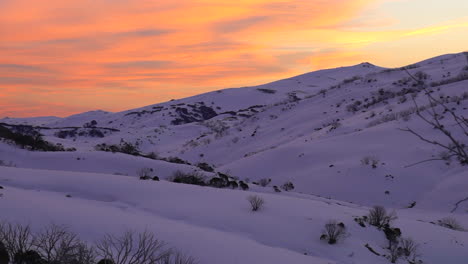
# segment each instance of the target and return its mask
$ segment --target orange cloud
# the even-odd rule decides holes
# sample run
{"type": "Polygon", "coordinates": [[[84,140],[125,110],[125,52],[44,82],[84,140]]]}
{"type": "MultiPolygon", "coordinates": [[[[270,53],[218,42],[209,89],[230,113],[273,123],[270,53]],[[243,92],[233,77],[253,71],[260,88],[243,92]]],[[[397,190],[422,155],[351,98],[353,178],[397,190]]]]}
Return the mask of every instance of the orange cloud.
{"type": "MultiPolygon", "coordinates": [[[[456,26],[442,27],[438,25],[422,29],[406,30],[366,30],[366,21],[352,22],[382,0],[241,0],[237,1],[209,0],[179,0],[169,1],[141,0],[137,1],[127,0],[110,1],[106,0],[2,0],[0,6],[0,116],[63,115],[99,108],[116,111],[226,87],[245,86],[286,77],[312,69],[356,63],[367,59],[361,49],[369,44],[450,30],[456,26]]],[[[467,24],[457,24],[457,29],[467,24]]]]}

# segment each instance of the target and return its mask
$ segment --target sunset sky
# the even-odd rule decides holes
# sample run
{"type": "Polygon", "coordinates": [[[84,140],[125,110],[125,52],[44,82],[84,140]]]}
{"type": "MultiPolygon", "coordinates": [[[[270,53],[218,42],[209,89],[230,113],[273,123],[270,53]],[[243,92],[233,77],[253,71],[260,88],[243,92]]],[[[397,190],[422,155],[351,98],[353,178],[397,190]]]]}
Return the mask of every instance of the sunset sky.
{"type": "Polygon", "coordinates": [[[256,85],[319,69],[357,64],[364,61],[385,67],[401,66],[441,54],[468,51],[468,0],[239,0],[235,1],[211,0],[0,0],[0,116],[20,117],[49,115],[64,116],[80,112],[99,109],[110,111],[119,111],[224,88],[256,85]]]}

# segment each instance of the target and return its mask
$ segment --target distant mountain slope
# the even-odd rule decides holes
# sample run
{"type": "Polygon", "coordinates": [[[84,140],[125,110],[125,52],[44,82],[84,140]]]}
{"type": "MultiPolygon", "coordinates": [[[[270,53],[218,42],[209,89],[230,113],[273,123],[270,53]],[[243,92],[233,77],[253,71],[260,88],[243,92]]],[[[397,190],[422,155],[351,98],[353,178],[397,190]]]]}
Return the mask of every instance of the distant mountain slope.
{"type": "MultiPolygon", "coordinates": [[[[412,237],[419,246],[419,259],[428,264],[448,263],[464,264],[468,258],[468,233],[443,227],[438,221],[448,217],[468,229],[468,170],[454,159],[439,159],[447,155],[440,147],[423,141],[401,128],[411,128],[430,139],[447,143],[447,138],[417,116],[416,109],[431,109],[425,91],[462,117],[468,116],[468,52],[441,56],[401,68],[387,69],[364,63],[358,65],[314,72],[259,86],[220,90],[200,95],[116,113],[93,111],[62,118],[50,117],[0,120],[0,126],[17,133],[41,133],[45,140],[77,151],[43,152],[21,149],[7,140],[0,141],[0,196],[1,220],[32,223],[36,229],[50,222],[66,224],[90,242],[106,232],[115,232],[129,227],[139,230],[148,228],[170,244],[183,249],[205,264],[258,263],[388,264],[388,242],[383,231],[360,222],[359,218],[367,214],[370,206],[381,205],[396,210],[398,217],[394,224],[402,230],[402,237],[412,237]],[[195,171],[208,182],[217,175],[229,176],[235,183],[248,182],[249,190],[206,187],[169,183],[178,171],[189,173],[195,171]],[[347,237],[335,245],[330,245],[319,239],[326,222],[335,219],[347,227],[347,237]],[[251,212],[246,197],[259,194],[266,202],[261,212],[251,212]],[[138,180],[141,168],[147,168],[162,180],[138,180]],[[282,185],[289,182],[294,189],[285,190],[282,185]]],[[[468,137],[461,132],[447,110],[438,115],[440,122],[451,130],[452,135],[468,146],[468,137]]],[[[403,257],[398,263],[408,263],[403,257]]]]}
{"type": "MultiPolygon", "coordinates": [[[[458,104],[455,99],[449,104],[463,115],[467,114],[468,82],[468,53],[442,55],[402,68],[387,69],[364,63],[358,65],[314,72],[259,86],[221,90],[187,98],[116,113],[93,111],[61,119],[41,119],[1,120],[1,122],[39,124],[53,129],[41,129],[47,140],[83,151],[94,151],[95,146],[102,143],[113,144],[127,142],[136,145],[143,154],[153,152],[162,157],[179,157],[192,163],[205,162],[213,165],[220,171],[227,172],[242,179],[257,181],[262,178],[272,178],[272,185],[280,185],[287,181],[295,182],[298,191],[320,195],[369,205],[378,203],[401,207],[430,196],[451,175],[450,171],[459,171],[455,161],[449,166],[437,161],[407,168],[411,164],[439,155],[442,150],[425,143],[397,128],[412,127],[425,134],[437,136],[436,132],[416,117],[412,97],[422,106],[428,103],[409,74],[417,76],[438,96],[460,98],[458,104]],[[361,164],[361,159],[372,157],[379,161],[375,169],[361,164]]],[[[464,194],[455,192],[447,203],[452,205],[464,194]]]]}

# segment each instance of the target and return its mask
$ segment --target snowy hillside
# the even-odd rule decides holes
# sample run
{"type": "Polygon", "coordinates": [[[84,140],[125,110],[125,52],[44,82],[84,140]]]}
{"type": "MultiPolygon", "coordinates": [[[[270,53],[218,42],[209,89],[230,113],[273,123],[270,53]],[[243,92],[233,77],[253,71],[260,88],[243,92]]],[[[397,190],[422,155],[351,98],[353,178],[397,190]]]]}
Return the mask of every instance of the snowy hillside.
{"type": "MultiPolygon", "coordinates": [[[[0,183],[4,188],[0,203],[4,220],[30,222],[36,227],[52,222],[64,223],[90,241],[107,232],[113,232],[129,226],[141,229],[148,227],[164,240],[196,257],[202,263],[388,263],[385,234],[373,226],[361,227],[354,219],[368,214],[370,206],[379,205],[396,210],[398,218],[392,225],[401,229],[402,237],[410,237],[419,244],[419,259],[426,263],[468,263],[468,232],[442,227],[437,221],[450,216],[468,229],[468,170],[454,158],[442,160],[444,148],[423,141],[403,129],[411,129],[433,140],[447,143],[447,138],[417,116],[416,105],[431,110],[426,91],[462,118],[468,115],[468,52],[441,56],[401,68],[387,69],[364,63],[354,66],[318,71],[259,86],[220,90],[209,93],[117,113],[93,111],[62,118],[52,117],[15,119],[9,118],[0,119],[0,125],[16,133],[42,134],[44,139],[72,151],[45,152],[22,149],[8,141],[0,142],[0,176],[0,183]],[[209,179],[226,176],[232,183],[232,188],[215,188],[171,183],[176,171],[201,174],[209,186],[215,184],[209,179]],[[347,236],[334,246],[319,239],[326,222],[332,218],[346,225],[347,236]],[[258,212],[251,212],[246,197],[258,193],[265,201],[265,207],[258,212]],[[141,168],[151,168],[151,175],[160,177],[161,181],[140,181],[141,168]],[[92,219],[73,220],[81,215],[93,215],[92,219]],[[280,188],[287,182],[294,184],[294,189],[280,188]],[[242,191],[241,182],[250,187],[242,191]]],[[[458,130],[447,109],[439,120],[467,145],[467,136],[458,130]]],[[[397,263],[410,262],[401,257],[397,263]]]]}

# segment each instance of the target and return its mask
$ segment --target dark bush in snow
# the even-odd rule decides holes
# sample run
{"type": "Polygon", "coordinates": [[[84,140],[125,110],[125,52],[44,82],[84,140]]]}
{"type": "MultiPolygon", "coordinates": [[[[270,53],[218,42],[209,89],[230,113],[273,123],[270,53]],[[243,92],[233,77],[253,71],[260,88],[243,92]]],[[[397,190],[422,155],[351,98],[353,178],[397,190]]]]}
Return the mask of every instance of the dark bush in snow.
{"type": "Polygon", "coordinates": [[[282,189],[286,191],[290,191],[294,189],[295,187],[293,183],[289,181],[287,182],[282,185],[282,189]]]}
{"type": "Polygon", "coordinates": [[[355,216],[354,221],[357,223],[362,227],[366,227],[365,222],[369,221],[368,220],[367,216],[362,216],[364,217],[356,217],[355,216]]]}
{"type": "Polygon", "coordinates": [[[270,94],[274,94],[278,91],[272,89],[262,88],[257,88],[257,90],[263,93],[270,94]]]}
{"type": "Polygon", "coordinates": [[[329,220],[325,225],[323,233],[320,238],[322,240],[327,240],[328,244],[336,244],[340,239],[344,238],[346,234],[346,230],[345,225],[334,220],[329,220]]]}
{"type": "Polygon", "coordinates": [[[207,163],[203,162],[201,163],[196,164],[196,166],[202,170],[206,171],[207,172],[214,172],[214,168],[207,163]]]}
{"type": "Polygon", "coordinates": [[[27,126],[25,127],[17,126],[15,131],[19,131],[20,132],[15,132],[5,127],[0,125],[0,139],[2,138],[8,140],[12,142],[16,145],[22,148],[27,149],[34,151],[52,151],[50,152],[59,151],[65,151],[65,149],[62,145],[58,144],[56,145],[49,142],[43,139],[42,135],[38,132],[32,127],[27,126]]]}
{"type": "Polygon", "coordinates": [[[376,169],[379,162],[379,159],[377,157],[371,156],[366,156],[361,159],[361,164],[364,165],[371,165],[372,168],[376,169]]]}
{"type": "Polygon", "coordinates": [[[237,189],[239,186],[239,184],[235,181],[229,181],[228,183],[228,187],[229,187],[233,189],[237,189]]]}
{"type": "Polygon", "coordinates": [[[7,250],[6,249],[5,245],[0,241],[0,264],[9,264],[10,258],[7,250]]]}
{"type": "Polygon", "coordinates": [[[185,173],[181,171],[176,171],[173,175],[172,177],[172,181],[176,183],[192,184],[193,185],[206,186],[205,180],[203,175],[197,172],[185,173]]]}
{"type": "Polygon", "coordinates": [[[170,157],[166,158],[162,158],[160,159],[171,163],[182,164],[190,165],[192,164],[187,161],[183,160],[177,157],[170,157]]]}
{"type": "Polygon", "coordinates": [[[461,231],[465,231],[465,229],[455,218],[447,217],[439,220],[438,219],[438,224],[441,226],[454,230],[461,231]]]}
{"type": "Polygon", "coordinates": [[[251,206],[252,211],[256,211],[260,210],[263,206],[265,202],[264,199],[256,195],[250,195],[252,196],[248,196],[247,199],[249,202],[251,206]]]}
{"type": "Polygon", "coordinates": [[[241,181],[240,180],[239,185],[243,190],[248,190],[249,188],[248,184],[244,183],[246,182],[241,181]]]}
{"type": "Polygon", "coordinates": [[[393,243],[398,243],[398,240],[401,236],[401,230],[398,228],[384,227],[384,229],[383,230],[386,237],[389,242],[389,248],[391,247],[393,243]]]}
{"type": "Polygon", "coordinates": [[[28,250],[24,252],[19,252],[15,254],[13,264],[46,264],[46,260],[42,259],[38,252],[37,252],[33,250],[28,250]]]}
{"type": "Polygon", "coordinates": [[[96,264],[115,264],[112,260],[108,259],[102,259],[96,264]]]}
{"type": "Polygon", "coordinates": [[[397,263],[398,259],[402,258],[403,257],[411,264],[422,263],[422,261],[417,259],[419,257],[418,250],[418,245],[413,239],[409,238],[403,238],[398,240],[397,240],[390,244],[388,248],[389,254],[388,259],[389,259],[391,263],[397,263]]]}
{"type": "Polygon", "coordinates": [[[220,188],[224,188],[228,186],[228,182],[223,179],[223,178],[214,177],[209,181],[209,185],[213,187],[220,188]]]}
{"type": "Polygon", "coordinates": [[[118,145],[108,145],[104,143],[96,145],[94,150],[101,151],[117,153],[116,152],[137,156],[142,156],[139,151],[138,147],[136,144],[132,144],[128,142],[123,141],[118,145]]]}
{"type": "Polygon", "coordinates": [[[141,180],[147,180],[151,179],[153,171],[153,169],[151,168],[146,167],[139,169],[137,172],[137,174],[141,180]]]}
{"type": "Polygon", "coordinates": [[[271,179],[270,179],[263,178],[259,180],[259,185],[263,187],[266,187],[271,181],[271,179]]]}
{"type": "Polygon", "coordinates": [[[379,228],[382,228],[386,226],[389,227],[392,221],[396,220],[397,218],[396,214],[395,212],[387,213],[386,209],[384,207],[380,206],[374,206],[369,212],[368,218],[369,224],[375,226],[379,228]]]}

